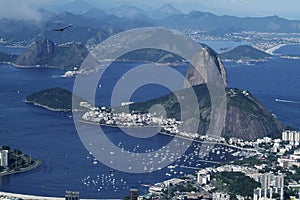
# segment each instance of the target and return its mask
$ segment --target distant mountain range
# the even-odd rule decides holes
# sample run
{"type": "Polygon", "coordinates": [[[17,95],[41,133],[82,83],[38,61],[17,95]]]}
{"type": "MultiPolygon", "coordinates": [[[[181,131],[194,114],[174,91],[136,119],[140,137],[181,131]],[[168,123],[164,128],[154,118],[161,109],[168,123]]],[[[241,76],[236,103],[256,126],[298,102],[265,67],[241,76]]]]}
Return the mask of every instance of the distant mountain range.
{"type": "MultiPolygon", "coordinates": [[[[181,14],[181,12],[170,4],[167,4],[155,10],[148,12],[145,11],[139,8],[132,5],[128,5],[124,4],[117,7],[111,8],[100,12],[105,13],[106,13],[110,15],[114,15],[120,17],[127,17],[129,18],[141,16],[148,16],[149,18],[156,19],[161,19],[172,15],[181,14]]],[[[75,1],[65,4],[61,6],[52,8],[52,10],[58,13],[67,11],[75,14],[82,15],[91,10],[98,9],[86,1],[79,0],[75,0],[75,1]]]]}
{"type": "MultiPolygon", "coordinates": [[[[89,52],[87,48],[81,43],[72,42],[64,44],[58,45],[49,39],[47,38],[34,41],[26,51],[20,55],[12,55],[0,52],[0,62],[8,62],[13,64],[19,67],[46,67],[57,68],[67,70],[72,70],[76,67],[78,69],[83,61],[87,56],[89,52]]],[[[152,49],[142,49],[133,51],[123,55],[115,60],[119,62],[144,62],[171,63],[174,65],[177,64],[181,64],[186,61],[179,56],[162,50],[152,49]]]]}
{"type": "Polygon", "coordinates": [[[240,32],[241,31],[246,31],[269,32],[300,32],[300,20],[288,20],[277,16],[259,17],[240,17],[230,16],[225,15],[223,16],[219,16],[208,12],[194,11],[187,14],[182,14],[170,16],[163,19],[159,21],[159,25],[168,25],[168,27],[196,28],[200,30],[207,31],[223,30],[240,32]]]}
{"type": "Polygon", "coordinates": [[[124,5],[104,11],[95,7],[84,1],[77,1],[47,10],[43,9],[37,10],[41,17],[39,22],[27,20],[14,20],[3,18],[0,19],[0,36],[2,40],[2,44],[10,44],[29,45],[38,38],[48,38],[58,44],[62,44],[68,42],[80,42],[92,45],[101,41],[116,33],[133,28],[160,26],[178,29],[193,28],[209,32],[233,32],[248,31],[271,32],[300,32],[300,20],[288,20],[277,16],[261,17],[249,17],[219,16],[208,12],[194,11],[187,14],[183,14],[171,5],[168,4],[154,11],[148,12],[134,6],[124,5]],[[69,25],[72,24],[72,27],[62,32],[56,32],[52,30],[57,29],[69,25]]]}
{"type": "MultiPolygon", "coordinates": [[[[20,67],[34,67],[38,66],[45,67],[53,67],[68,70],[73,70],[74,67],[79,68],[84,59],[89,53],[87,48],[81,43],[74,42],[61,45],[55,45],[54,42],[47,38],[34,41],[29,48],[25,52],[20,55],[11,55],[0,52],[0,62],[10,62],[20,67]]],[[[263,60],[271,57],[271,55],[249,45],[242,45],[220,54],[215,53],[211,48],[204,44],[200,44],[208,51],[208,55],[212,55],[214,62],[218,68],[226,86],[226,71],[220,59],[234,61],[254,61],[263,60]]],[[[133,51],[123,55],[116,60],[120,62],[142,62],[171,63],[172,65],[181,64],[187,61],[179,56],[162,50],[152,49],[141,49],[139,50],[133,51]]],[[[189,70],[187,73],[188,78],[192,78],[189,81],[195,85],[203,83],[205,81],[194,76],[194,71],[189,70]]],[[[201,60],[208,60],[204,58],[201,60]]],[[[206,63],[202,64],[206,66],[206,63]]]]}
{"type": "MultiPolygon", "coordinates": [[[[223,134],[226,137],[235,137],[250,140],[267,136],[273,137],[278,135],[282,127],[272,114],[259,103],[250,93],[236,89],[227,88],[227,94],[228,102],[225,127],[223,134]]],[[[0,58],[7,59],[17,65],[24,66],[44,66],[60,68],[71,70],[81,64],[82,60],[87,56],[88,52],[84,45],[76,43],[72,43],[61,45],[56,45],[50,40],[46,38],[45,39],[36,41],[22,54],[18,56],[13,56],[4,54],[0,54],[0,58]]],[[[204,63],[200,63],[197,70],[192,66],[189,67],[186,77],[192,85],[197,95],[201,117],[199,127],[199,133],[203,133],[207,131],[210,120],[211,105],[209,93],[205,84],[210,74],[199,76],[198,71],[201,70],[201,66],[212,65],[217,67],[226,86],[226,71],[217,53],[207,46],[203,45],[202,51],[207,52],[202,54],[200,59],[204,63]],[[208,62],[209,59],[214,62],[208,62]]],[[[53,89],[43,90],[26,98],[26,101],[49,109],[69,111],[71,108],[71,92],[55,88],[53,89]]],[[[150,101],[135,103],[129,106],[130,110],[145,112],[153,105],[158,103],[162,105],[166,108],[168,115],[180,119],[180,110],[179,105],[174,94],[170,94],[150,101]]],[[[178,58],[161,51],[154,51],[150,49],[146,49],[140,52],[132,52],[119,59],[125,61],[135,60],[138,56],[140,59],[145,58],[152,60],[163,57],[168,63],[169,59],[181,60],[183,58],[178,58]]],[[[269,55],[250,46],[244,45],[223,54],[226,58],[237,59],[249,58],[248,53],[252,55],[251,59],[269,55]]],[[[188,88],[177,92],[179,96],[187,101],[184,105],[189,105],[185,108],[183,108],[184,112],[193,113],[193,107],[190,107],[189,98],[185,98],[188,88]]]]}

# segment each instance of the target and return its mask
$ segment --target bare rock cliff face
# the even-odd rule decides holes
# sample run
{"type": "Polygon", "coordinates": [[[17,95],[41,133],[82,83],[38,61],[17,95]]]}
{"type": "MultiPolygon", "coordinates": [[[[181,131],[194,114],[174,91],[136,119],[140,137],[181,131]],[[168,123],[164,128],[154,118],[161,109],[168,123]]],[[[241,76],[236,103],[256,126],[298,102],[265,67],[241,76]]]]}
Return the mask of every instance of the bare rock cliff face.
{"type": "Polygon", "coordinates": [[[278,120],[274,118],[274,116],[255,99],[251,96],[243,96],[244,100],[243,101],[248,105],[239,105],[239,100],[235,100],[236,97],[230,98],[227,109],[226,118],[225,128],[223,134],[228,137],[234,137],[243,139],[248,140],[254,140],[258,138],[262,138],[266,136],[272,138],[276,137],[280,137],[282,126],[278,120]]]}
{"type": "Polygon", "coordinates": [[[34,67],[38,66],[43,67],[50,67],[63,69],[68,70],[73,70],[74,66],[78,68],[89,53],[87,49],[83,44],[77,43],[69,43],[62,45],[56,46],[50,39],[44,38],[46,39],[39,40],[33,43],[24,53],[17,57],[14,63],[17,65],[27,67],[34,67]]]}
{"type": "MultiPolygon", "coordinates": [[[[219,72],[223,80],[224,85],[227,86],[227,80],[226,71],[224,66],[221,60],[217,55],[210,47],[203,45],[203,47],[200,52],[199,51],[195,58],[197,65],[195,66],[190,65],[187,72],[186,77],[186,79],[192,87],[194,85],[205,84],[211,78],[208,72],[208,69],[218,69],[219,72]]],[[[188,89],[189,86],[187,82],[186,81],[184,87],[188,89]]]]}
{"type": "Polygon", "coordinates": [[[27,49],[20,57],[19,56],[15,62],[15,64],[23,66],[30,66],[40,64],[44,64],[48,59],[55,49],[55,47],[54,43],[50,40],[46,38],[45,39],[37,41],[32,44],[29,49],[27,49]]]}
{"type": "MultiPolygon", "coordinates": [[[[276,137],[280,136],[282,126],[274,117],[270,111],[269,111],[249,93],[245,95],[242,90],[234,89],[226,89],[227,97],[227,106],[225,123],[222,135],[226,137],[234,137],[247,140],[253,140],[257,138],[261,138],[267,136],[272,137],[276,137]]],[[[209,79],[211,82],[212,76],[208,73],[207,68],[211,67],[217,69],[223,81],[224,86],[227,86],[226,70],[221,60],[213,50],[204,45],[204,47],[198,55],[196,68],[191,65],[187,71],[186,78],[189,84],[186,81],[184,87],[187,88],[191,86],[196,86],[200,84],[207,84],[209,79]]],[[[211,115],[210,116],[211,106],[206,106],[201,108],[200,112],[204,120],[201,121],[199,125],[199,132],[205,133],[207,131],[211,115]]],[[[198,98],[202,99],[199,94],[198,98]]],[[[200,100],[198,104],[202,104],[200,100]]]]}

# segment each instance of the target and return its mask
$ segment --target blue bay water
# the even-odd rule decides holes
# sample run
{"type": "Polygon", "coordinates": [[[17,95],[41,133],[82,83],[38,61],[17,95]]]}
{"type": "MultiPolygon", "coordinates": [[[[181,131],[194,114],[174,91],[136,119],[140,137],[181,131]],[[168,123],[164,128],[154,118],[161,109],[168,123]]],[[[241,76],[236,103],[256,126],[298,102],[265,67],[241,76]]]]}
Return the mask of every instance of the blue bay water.
{"type": "MultiPolygon", "coordinates": [[[[26,96],[42,89],[60,86],[72,90],[74,78],[61,78],[64,71],[53,69],[23,69],[15,68],[9,65],[1,64],[0,72],[0,145],[8,145],[41,160],[43,165],[32,171],[0,178],[0,190],[5,191],[29,194],[52,196],[63,196],[66,189],[80,191],[81,196],[85,198],[122,198],[128,195],[130,188],[139,188],[141,194],[146,192],[147,188],[142,187],[141,183],[150,184],[168,179],[167,173],[174,177],[182,176],[186,173],[194,173],[194,170],[177,167],[174,170],[176,174],[167,168],[157,172],[142,174],[132,174],[116,171],[111,175],[110,168],[100,163],[94,164],[93,158],[82,144],[77,134],[72,117],[70,113],[53,112],[23,102],[26,96]]],[[[225,63],[227,71],[229,86],[241,88],[249,91],[280,119],[284,123],[300,129],[299,118],[300,104],[295,103],[300,101],[299,83],[300,61],[276,58],[267,62],[258,63],[254,66],[245,66],[232,63],[225,63]],[[275,99],[292,101],[288,103],[275,101],[275,99]]],[[[104,127],[106,133],[115,144],[124,143],[130,148],[140,146],[140,148],[147,147],[158,148],[170,142],[170,137],[161,135],[150,138],[146,141],[131,139],[117,128],[104,127]]],[[[122,77],[123,73],[141,63],[129,63],[121,64],[117,63],[108,76],[103,80],[97,94],[97,104],[109,105],[109,94],[116,79],[122,77]]],[[[132,101],[142,101],[169,93],[166,88],[153,85],[147,85],[134,94],[132,101]]],[[[192,153],[197,145],[193,144],[186,154],[185,160],[178,161],[179,165],[183,164],[188,165],[190,160],[192,166],[204,167],[210,164],[192,162],[192,153]]],[[[177,68],[181,73],[185,73],[186,67],[177,68]]],[[[209,159],[219,160],[214,154],[209,159]]],[[[232,159],[228,154],[228,159],[232,159]]]]}
{"type": "Polygon", "coordinates": [[[17,47],[11,46],[11,47],[0,45],[0,52],[5,52],[9,54],[19,54],[23,53],[26,49],[25,47],[17,47]]]}
{"type": "MultiPolygon", "coordinates": [[[[283,59],[276,57],[266,62],[261,62],[257,63],[253,66],[244,65],[232,63],[225,63],[227,71],[228,85],[231,87],[235,87],[249,91],[268,109],[277,116],[277,117],[283,124],[288,125],[299,130],[300,128],[300,83],[299,79],[300,67],[300,60],[288,59],[283,59]]],[[[276,51],[275,53],[286,55],[300,55],[300,45],[293,45],[291,46],[286,46],[276,51]]]]}
{"type": "Polygon", "coordinates": [[[248,42],[233,41],[223,40],[201,40],[200,43],[204,43],[211,47],[212,48],[217,52],[219,53],[224,51],[223,48],[228,49],[234,48],[241,45],[252,45],[248,42]]]}
{"type": "MultiPolygon", "coordinates": [[[[54,69],[37,69],[33,68],[29,69],[24,69],[16,68],[10,65],[2,64],[0,68],[0,145],[8,145],[14,148],[20,149],[25,153],[42,161],[42,165],[38,168],[32,171],[0,178],[0,190],[4,191],[28,194],[51,196],[63,196],[66,190],[71,190],[80,191],[82,197],[87,198],[122,198],[128,195],[130,188],[139,188],[140,193],[146,193],[148,189],[141,186],[142,183],[151,184],[165,180],[171,177],[182,176],[187,173],[194,173],[194,170],[180,168],[174,169],[172,174],[168,168],[156,172],[141,174],[134,174],[124,173],[116,171],[111,175],[110,168],[104,165],[99,162],[95,163],[94,159],[84,147],[79,138],[75,128],[71,113],[54,112],[23,102],[27,95],[45,88],[56,87],[62,87],[72,91],[74,78],[66,78],[60,77],[65,71],[54,69]],[[169,172],[170,176],[165,174],[169,172]]],[[[105,132],[109,138],[116,144],[122,143],[130,150],[140,145],[140,151],[151,148],[158,149],[170,142],[171,137],[160,135],[149,138],[145,141],[138,139],[130,138],[117,128],[104,127],[105,132]]],[[[111,77],[107,76],[99,93],[99,105],[105,104],[109,104],[108,99],[111,85],[115,80],[114,76],[118,75],[124,69],[129,69],[137,65],[133,63],[126,63],[124,64],[117,64],[115,69],[112,73],[111,77]],[[123,67],[122,70],[118,70],[118,68],[123,67]]],[[[143,88],[133,96],[133,100],[140,101],[160,96],[169,92],[166,88],[148,85],[143,88]]],[[[202,163],[198,163],[198,167],[210,166],[212,164],[202,163]]]]}
{"type": "Polygon", "coordinates": [[[276,54],[290,55],[295,56],[300,56],[300,45],[298,44],[294,44],[296,45],[287,45],[282,47],[274,52],[276,54]]]}

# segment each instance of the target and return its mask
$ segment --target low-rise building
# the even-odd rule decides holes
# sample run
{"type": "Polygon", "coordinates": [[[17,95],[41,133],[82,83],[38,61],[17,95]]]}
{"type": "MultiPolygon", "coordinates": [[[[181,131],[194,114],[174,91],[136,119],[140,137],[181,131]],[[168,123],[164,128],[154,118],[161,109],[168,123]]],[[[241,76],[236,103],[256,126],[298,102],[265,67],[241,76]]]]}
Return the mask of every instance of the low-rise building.
{"type": "Polygon", "coordinates": [[[130,200],[138,200],[138,196],[139,198],[138,194],[138,190],[136,189],[130,189],[130,200]]]}
{"type": "Polygon", "coordinates": [[[230,195],[226,193],[220,192],[214,192],[212,195],[212,200],[230,200],[230,195]]]}
{"type": "Polygon", "coordinates": [[[204,175],[203,172],[199,171],[197,174],[197,183],[201,185],[204,185],[209,183],[210,181],[210,174],[205,173],[204,175]]]}
{"type": "Polygon", "coordinates": [[[65,200],[79,200],[80,199],[79,196],[79,192],[70,191],[66,191],[65,198],[65,200]]]}

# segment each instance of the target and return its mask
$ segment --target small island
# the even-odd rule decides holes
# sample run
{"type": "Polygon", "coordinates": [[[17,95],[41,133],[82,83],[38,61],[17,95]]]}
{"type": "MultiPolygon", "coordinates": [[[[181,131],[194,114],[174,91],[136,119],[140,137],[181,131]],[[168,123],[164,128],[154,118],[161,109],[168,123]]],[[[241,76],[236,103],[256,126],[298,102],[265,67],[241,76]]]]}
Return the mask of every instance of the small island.
{"type": "Polygon", "coordinates": [[[226,52],[219,54],[220,57],[224,60],[239,62],[263,61],[271,57],[272,57],[272,55],[253,47],[254,46],[246,45],[243,45],[236,47],[226,52]]]}
{"type": "Polygon", "coordinates": [[[41,163],[42,162],[29,156],[21,152],[20,150],[16,149],[12,149],[8,146],[3,146],[1,147],[0,148],[0,176],[3,176],[18,173],[29,171],[38,167],[41,163]]]}

